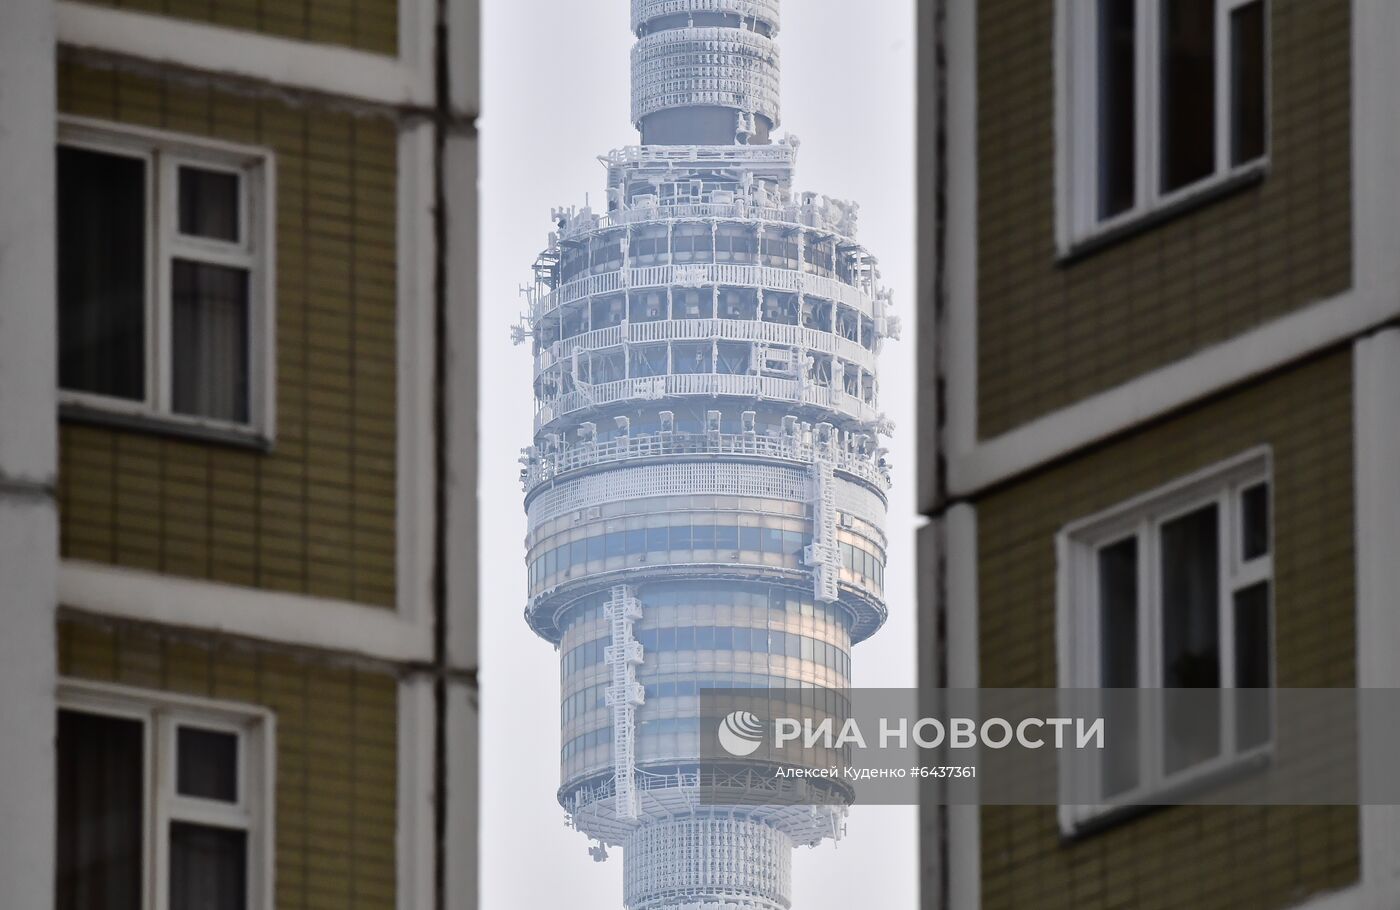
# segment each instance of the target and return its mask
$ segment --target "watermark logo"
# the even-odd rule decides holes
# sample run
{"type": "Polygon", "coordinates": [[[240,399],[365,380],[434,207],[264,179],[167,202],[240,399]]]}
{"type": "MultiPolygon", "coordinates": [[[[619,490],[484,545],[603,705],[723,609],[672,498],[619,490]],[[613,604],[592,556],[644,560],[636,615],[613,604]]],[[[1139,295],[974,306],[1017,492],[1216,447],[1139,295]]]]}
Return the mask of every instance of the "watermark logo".
{"type": "Polygon", "coordinates": [[[737,710],[730,713],[721,720],[718,731],[718,738],[721,745],[728,753],[736,757],[746,757],[752,755],[762,744],[764,726],[760,719],[749,711],[737,710]]]}

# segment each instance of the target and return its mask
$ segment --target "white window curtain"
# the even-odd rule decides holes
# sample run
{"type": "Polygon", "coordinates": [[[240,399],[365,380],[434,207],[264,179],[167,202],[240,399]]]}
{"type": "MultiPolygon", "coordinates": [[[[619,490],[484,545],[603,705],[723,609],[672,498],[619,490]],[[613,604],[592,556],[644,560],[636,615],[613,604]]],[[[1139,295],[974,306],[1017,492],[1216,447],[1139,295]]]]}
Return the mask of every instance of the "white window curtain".
{"type": "Polygon", "coordinates": [[[247,270],[177,259],[173,262],[172,325],[172,399],[175,412],[226,421],[241,422],[248,421],[249,397],[247,366],[249,361],[248,278],[247,270]]]}

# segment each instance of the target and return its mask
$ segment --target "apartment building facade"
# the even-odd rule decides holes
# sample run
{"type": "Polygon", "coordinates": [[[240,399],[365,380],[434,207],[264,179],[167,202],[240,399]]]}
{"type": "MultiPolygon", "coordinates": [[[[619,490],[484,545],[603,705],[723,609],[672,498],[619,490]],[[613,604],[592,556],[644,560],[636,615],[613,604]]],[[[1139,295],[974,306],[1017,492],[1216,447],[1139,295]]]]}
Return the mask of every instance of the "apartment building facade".
{"type": "Polygon", "coordinates": [[[76,908],[475,907],[476,901],[475,257],[478,12],[474,0],[353,0],[277,3],[255,0],[18,0],[0,9],[0,617],[0,715],[6,731],[0,750],[0,891],[7,906],[76,908]]]}
{"type": "MultiPolygon", "coordinates": [[[[922,367],[920,509],[932,519],[921,533],[921,685],[935,704],[939,688],[1385,688],[1400,685],[1396,542],[1400,516],[1400,230],[1399,7],[1371,0],[985,0],[920,4],[920,247],[929,253],[919,292],[925,347],[940,352],[922,367]]],[[[1146,807],[1189,779],[1198,788],[1268,757],[1281,727],[1268,717],[1262,725],[1220,723],[1209,742],[1175,745],[1161,727],[1147,730],[1133,759],[1104,778],[1097,805],[946,807],[931,789],[922,814],[925,907],[1375,908],[1400,906],[1400,815],[1393,806],[1146,807]]]]}

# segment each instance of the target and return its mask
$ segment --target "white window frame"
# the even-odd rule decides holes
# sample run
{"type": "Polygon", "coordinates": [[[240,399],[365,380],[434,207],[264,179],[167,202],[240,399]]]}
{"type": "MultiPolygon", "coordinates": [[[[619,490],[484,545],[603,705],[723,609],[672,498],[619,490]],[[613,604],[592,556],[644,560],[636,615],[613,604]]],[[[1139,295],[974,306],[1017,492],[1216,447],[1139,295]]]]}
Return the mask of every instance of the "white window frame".
{"type": "Polygon", "coordinates": [[[1169,192],[1160,191],[1161,8],[1167,0],[1136,0],[1135,75],[1134,205],[1107,219],[1098,219],[1098,5],[1096,0],[1056,0],[1056,96],[1057,246],[1061,256],[1070,255],[1088,243],[1115,235],[1136,224],[1166,214],[1233,185],[1255,179],[1268,171],[1272,150],[1272,73],[1271,0],[1216,0],[1215,169],[1211,176],[1169,192]],[[1264,3],[1264,150],[1262,156],[1234,166],[1230,161],[1231,51],[1229,37],[1230,14],[1254,1],[1264,3]]]}
{"type": "Polygon", "coordinates": [[[140,401],[59,388],[59,403],[69,413],[106,414],[175,431],[272,445],[276,432],[275,157],[269,149],[92,119],[67,116],[58,118],[58,144],[140,159],[146,165],[146,318],[144,396],[140,401]],[[248,270],[249,352],[249,420],[245,423],[177,413],[173,409],[171,325],[173,308],[171,271],[176,258],[248,270]],[[183,235],[179,230],[178,173],[181,165],[239,175],[239,242],[183,235]]]}
{"type": "Polygon", "coordinates": [[[246,910],[274,910],[275,783],[275,716],[266,708],[92,681],[65,679],[58,684],[57,703],[58,709],[141,721],[143,729],[143,838],[142,907],[148,910],[169,910],[170,847],[169,828],[172,822],[186,822],[247,831],[246,910]],[[230,803],[182,795],[177,790],[177,731],[183,726],[236,734],[238,755],[237,802],[230,803]]]}
{"type": "MultiPolygon", "coordinates": [[[[1101,689],[1098,572],[1098,552],[1131,537],[1137,539],[1137,661],[1140,688],[1162,688],[1160,530],[1163,523],[1214,504],[1219,522],[1219,640],[1222,690],[1235,688],[1235,594],[1260,582],[1270,582],[1269,633],[1270,688],[1276,688],[1277,654],[1275,643],[1274,525],[1272,456],[1267,448],[1254,449],[1064,527],[1058,535],[1057,645],[1058,683],[1063,690],[1101,689]],[[1243,555],[1241,494],[1262,482],[1268,486],[1269,543],[1265,554],[1246,560],[1243,555]]],[[[1072,834],[1095,822],[1133,806],[1160,801],[1167,795],[1203,786],[1244,766],[1267,761],[1273,752],[1275,711],[1270,711],[1270,733],[1263,744],[1246,749],[1237,749],[1234,699],[1221,699],[1221,749],[1219,757],[1167,776],[1161,764],[1164,751],[1160,717],[1143,717],[1137,788],[1091,805],[1070,802],[1069,794],[1099,793],[1098,782],[1102,780],[1100,754],[1066,755],[1060,766],[1062,796],[1059,815],[1062,832],[1072,834]]]]}

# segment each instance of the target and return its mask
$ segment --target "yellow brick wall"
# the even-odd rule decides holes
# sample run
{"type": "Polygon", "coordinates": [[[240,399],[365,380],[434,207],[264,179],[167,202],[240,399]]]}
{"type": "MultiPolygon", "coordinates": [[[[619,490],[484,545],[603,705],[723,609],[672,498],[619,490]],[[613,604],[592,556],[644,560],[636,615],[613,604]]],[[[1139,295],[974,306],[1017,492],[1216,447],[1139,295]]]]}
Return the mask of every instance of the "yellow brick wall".
{"type": "Polygon", "coordinates": [[[275,876],[276,906],[281,910],[393,908],[396,888],[396,819],[397,691],[395,678],[389,672],[345,665],[322,657],[231,639],[86,618],[72,618],[59,621],[59,672],[63,677],[101,681],[260,705],[276,714],[275,876]]]}
{"type": "MultiPolygon", "coordinates": [[[[1351,363],[1349,351],[1325,356],[1066,462],[989,495],[978,506],[981,686],[990,687],[1056,687],[1056,532],[1065,525],[1258,445],[1272,445],[1274,478],[1275,596],[1277,675],[1281,687],[1347,687],[1355,685],[1351,363]]],[[[1175,808],[1157,811],[1066,845],[1061,842],[1054,807],[982,809],[982,876],[985,908],[1191,908],[1197,910],[1289,907],[1312,893],[1344,887],[1358,880],[1357,812],[1351,807],[1175,808]]]]}
{"type": "Polygon", "coordinates": [[[86,425],[66,424],[61,428],[60,498],[63,556],[222,582],[392,606],[395,586],[395,360],[396,128],[393,120],[223,91],[189,79],[163,79],[65,62],[59,68],[59,105],[61,112],[270,147],[277,153],[277,442],[271,453],[86,425]]]}
{"type": "Polygon", "coordinates": [[[396,0],[81,0],[95,5],[156,14],[256,32],[277,37],[343,46],[380,54],[396,55],[398,46],[398,5],[396,0]]]}
{"type": "Polygon", "coordinates": [[[1350,0],[1270,0],[1272,51],[1272,159],[1265,181],[1064,265],[1057,263],[1055,243],[1054,8],[1051,0],[978,0],[978,431],[981,438],[991,437],[1349,287],[1351,271],[1350,64],[1350,0]]]}

